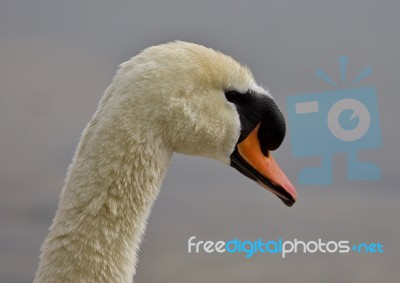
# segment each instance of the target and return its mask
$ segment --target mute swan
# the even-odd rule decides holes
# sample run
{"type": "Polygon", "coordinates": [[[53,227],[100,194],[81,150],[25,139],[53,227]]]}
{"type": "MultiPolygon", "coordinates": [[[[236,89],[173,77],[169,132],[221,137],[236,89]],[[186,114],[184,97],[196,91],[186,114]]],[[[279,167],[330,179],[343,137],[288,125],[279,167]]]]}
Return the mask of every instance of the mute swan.
{"type": "Polygon", "coordinates": [[[177,41],[147,48],[138,55],[121,65],[111,84],[105,92],[93,117],[83,132],[80,142],[68,171],[56,214],[47,237],[43,243],[38,270],[34,279],[34,283],[55,282],[131,282],[135,271],[138,249],[152,205],[157,196],[173,152],[213,158],[231,166],[277,195],[289,207],[295,202],[297,195],[293,186],[275,162],[270,152],[280,146],[285,134],[285,122],[282,114],[268,92],[256,84],[250,71],[228,56],[200,45],[177,41]]]}

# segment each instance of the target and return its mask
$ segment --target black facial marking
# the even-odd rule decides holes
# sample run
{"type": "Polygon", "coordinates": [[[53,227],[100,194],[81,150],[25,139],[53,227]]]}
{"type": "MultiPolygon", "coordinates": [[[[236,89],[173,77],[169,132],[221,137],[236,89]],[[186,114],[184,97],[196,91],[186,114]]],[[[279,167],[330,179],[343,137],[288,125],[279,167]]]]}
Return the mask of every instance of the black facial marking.
{"type": "Polygon", "coordinates": [[[286,131],[285,120],[283,115],[273,99],[266,95],[262,95],[250,90],[245,93],[241,93],[231,90],[224,93],[229,102],[234,103],[239,114],[241,125],[241,131],[238,143],[244,140],[257,125],[261,123],[258,132],[258,137],[261,149],[264,155],[268,155],[268,151],[277,149],[281,144],[284,138],[286,131]]]}

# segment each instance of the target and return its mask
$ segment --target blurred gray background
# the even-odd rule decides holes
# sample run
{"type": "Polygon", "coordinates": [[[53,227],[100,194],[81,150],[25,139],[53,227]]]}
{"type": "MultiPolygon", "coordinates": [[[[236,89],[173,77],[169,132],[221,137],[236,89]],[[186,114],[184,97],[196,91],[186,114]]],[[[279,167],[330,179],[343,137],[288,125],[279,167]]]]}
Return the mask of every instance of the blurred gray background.
{"type": "Polygon", "coordinates": [[[194,283],[217,282],[399,282],[400,240],[399,172],[400,38],[400,1],[202,1],[26,1],[2,0],[0,4],[0,283],[31,283],[37,266],[39,250],[55,212],[65,173],[83,128],[95,110],[103,91],[109,84],[118,65],[148,46],[177,39],[195,42],[223,51],[250,67],[258,82],[270,90],[285,114],[285,100],[288,95],[333,89],[313,76],[316,68],[321,67],[336,81],[340,79],[337,57],[344,54],[349,57],[348,78],[353,78],[367,65],[374,69],[373,75],[358,85],[374,85],[377,89],[383,139],[383,148],[360,153],[360,159],[375,162],[381,166],[383,176],[379,182],[350,182],[345,179],[345,154],[334,157],[334,185],[327,187],[304,187],[297,185],[297,172],[306,166],[319,163],[319,158],[293,159],[288,138],[274,156],[298,189],[299,200],[290,210],[278,199],[232,169],[213,160],[175,155],[158,199],[155,204],[141,251],[135,282],[189,282],[194,283]],[[236,237],[253,240],[260,237],[266,240],[281,238],[309,241],[317,239],[360,242],[382,241],[385,250],[384,254],[293,254],[284,259],[277,255],[255,255],[249,260],[242,255],[187,254],[187,239],[195,234],[198,240],[229,240],[236,237]]]}

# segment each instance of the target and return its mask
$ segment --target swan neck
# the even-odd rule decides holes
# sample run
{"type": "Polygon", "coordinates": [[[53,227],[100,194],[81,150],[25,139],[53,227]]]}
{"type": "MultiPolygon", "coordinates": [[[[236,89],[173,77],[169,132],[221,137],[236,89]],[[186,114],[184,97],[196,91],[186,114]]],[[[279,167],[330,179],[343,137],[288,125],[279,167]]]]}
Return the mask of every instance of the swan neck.
{"type": "Polygon", "coordinates": [[[42,247],[39,267],[34,282],[131,282],[136,268],[138,248],[145,230],[146,222],[166,172],[172,153],[161,140],[153,136],[150,140],[134,137],[130,129],[124,128],[123,123],[113,123],[121,128],[104,128],[94,117],[85,130],[73,161],[70,167],[60,199],[58,209],[49,233],[42,247]]]}

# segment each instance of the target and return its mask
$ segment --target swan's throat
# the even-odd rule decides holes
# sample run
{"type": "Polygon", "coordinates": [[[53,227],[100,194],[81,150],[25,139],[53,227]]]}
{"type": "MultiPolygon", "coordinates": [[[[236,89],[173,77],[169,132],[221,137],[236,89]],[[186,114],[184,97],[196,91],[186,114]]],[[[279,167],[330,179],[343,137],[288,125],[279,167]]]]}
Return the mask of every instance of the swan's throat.
{"type": "Polygon", "coordinates": [[[126,129],[116,129],[117,133],[99,128],[92,120],[85,131],[68,174],[60,199],[59,206],[48,236],[43,244],[41,258],[38,271],[34,282],[132,282],[132,278],[135,272],[136,255],[152,205],[158,194],[161,184],[166,172],[172,152],[166,149],[160,140],[154,139],[150,142],[145,140],[134,140],[126,129]]]}

